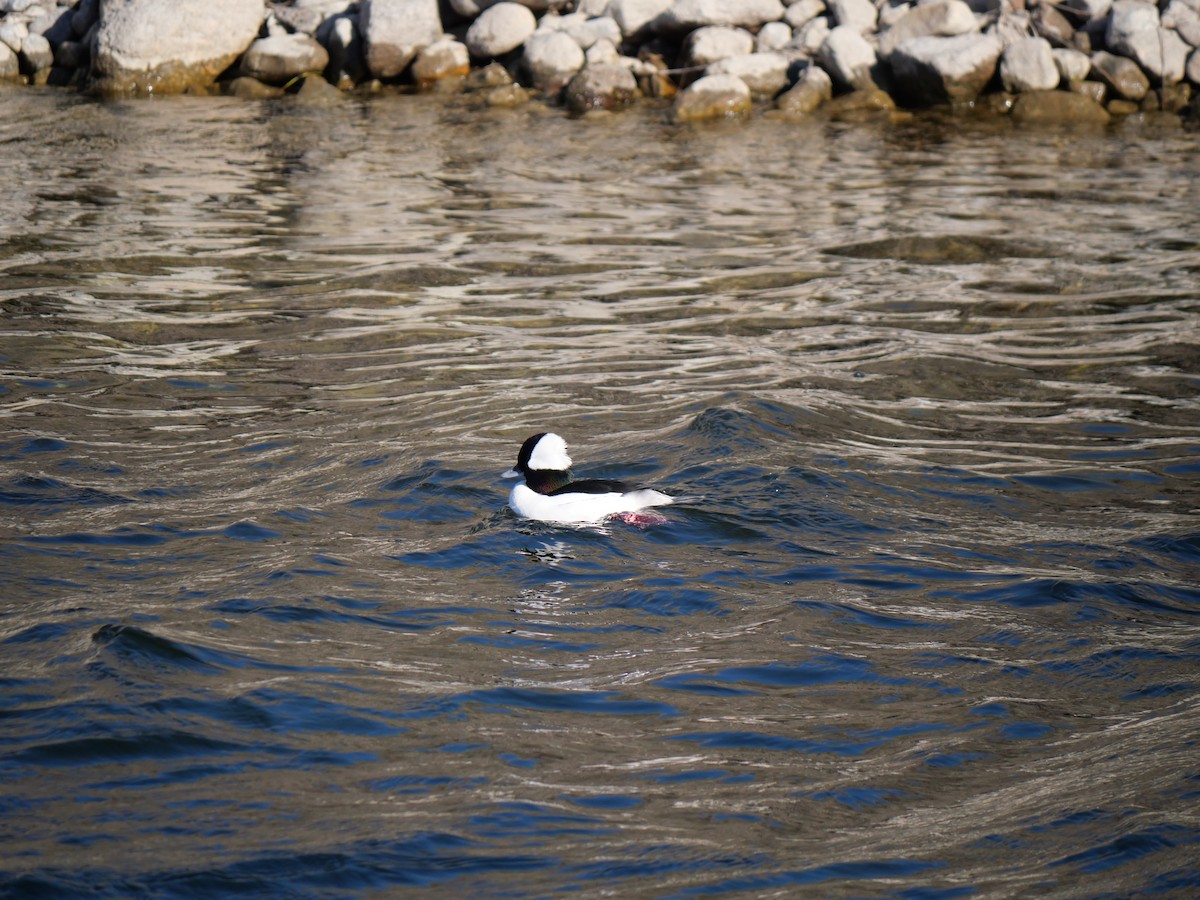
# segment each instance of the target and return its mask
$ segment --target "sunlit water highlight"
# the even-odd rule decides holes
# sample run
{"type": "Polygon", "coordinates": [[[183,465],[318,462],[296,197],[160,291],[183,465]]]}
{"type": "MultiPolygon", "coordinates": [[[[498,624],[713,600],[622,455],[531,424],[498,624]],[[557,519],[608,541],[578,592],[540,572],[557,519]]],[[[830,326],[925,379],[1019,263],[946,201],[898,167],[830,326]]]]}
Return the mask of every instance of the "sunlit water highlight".
{"type": "Polygon", "coordinates": [[[0,552],[2,677],[0,885],[13,896],[360,895],[426,885],[487,896],[1192,896],[1200,887],[1198,488],[1200,472],[1200,245],[1194,139],[1172,131],[1070,135],[937,120],[887,126],[766,122],[681,131],[646,112],[582,123],[536,107],[492,116],[410,97],[315,111],[214,100],[100,104],[25,91],[6,94],[0,163],[10,190],[0,216],[0,552]],[[504,509],[506,470],[526,435],[551,427],[568,437],[581,474],[641,478],[679,497],[664,525],[560,528],[519,521],[504,509]]]}

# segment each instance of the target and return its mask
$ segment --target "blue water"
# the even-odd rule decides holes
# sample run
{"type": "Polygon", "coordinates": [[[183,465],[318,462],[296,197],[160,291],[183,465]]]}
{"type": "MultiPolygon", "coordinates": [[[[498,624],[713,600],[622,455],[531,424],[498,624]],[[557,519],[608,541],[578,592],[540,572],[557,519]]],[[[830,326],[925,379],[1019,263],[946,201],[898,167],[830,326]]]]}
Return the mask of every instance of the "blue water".
{"type": "Polygon", "coordinates": [[[1186,897],[1200,892],[1200,585],[1197,231],[1185,136],[1110,133],[1077,140],[952,123],[677,130],[651,117],[572,123],[533,109],[488,119],[412,98],[386,98],[327,113],[214,100],[102,105],[22,92],[0,159],[22,184],[0,220],[0,417],[0,894],[23,897],[365,896],[416,893],[493,896],[1186,897]],[[568,438],[580,474],[642,478],[679,498],[660,526],[551,527],[513,517],[502,478],[524,436],[550,426],[568,438]],[[73,156],[37,166],[21,122],[46,121],[73,156]],[[989,236],[966,255],[946,234],[989,236]],[[430,139],[397,159],[396,136],[430,139]],[[179,132],[191,135],[190,154],[167,152],[179,132]]]}

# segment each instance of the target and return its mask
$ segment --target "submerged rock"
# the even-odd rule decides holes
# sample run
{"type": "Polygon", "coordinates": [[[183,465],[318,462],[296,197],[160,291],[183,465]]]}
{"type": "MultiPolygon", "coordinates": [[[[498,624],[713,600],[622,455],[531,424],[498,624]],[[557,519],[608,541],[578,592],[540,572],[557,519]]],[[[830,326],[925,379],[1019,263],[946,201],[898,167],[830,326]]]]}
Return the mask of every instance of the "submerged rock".
{"type": "Polygon", "coordinates": [[[1097,102],[1084,94],[1064,91],[1033,91],[1019,95],[1015,101],[1011,114],[1014,120],[1023,124],[1086,125],[1105,125],[1111,120],[1110,114],[1097,102]]]}
{"type": "Polygon", "coordinates": [[[96,87],[104,93],[180,93],[189,89],[207,87],[244,52],[257,35],[265,14],[262,0],[173,0],[168,4],[155,0],[106,0],[99,13],[92,66],[96,87]]]}
{"type": "Polygon", "coordinates": [[[635,77],[628,67],[615,63],[602,63],[587,66],[570,81],[565,90],[565,102],[571,112],[578,115],[594,110],[612,110],[632,103],[640,95],[635,77]]]}
{"type": "Polygon", "coordinates": [[[795,86],[777,98],[777,107],[783,114],[793,118],[802,118],[810,115],[823,105],[832,99],[833,84],[830,76],[819,66],[811,65],[804,72],[795,86]]]}
{"type": "Polygon", "coordinates": [[[752,111],[751,89],[738,77],[726,74],[704,76],[690,85],[677,96],[673,111],[675,122],[687,122],[743,116],[752,111]]]}

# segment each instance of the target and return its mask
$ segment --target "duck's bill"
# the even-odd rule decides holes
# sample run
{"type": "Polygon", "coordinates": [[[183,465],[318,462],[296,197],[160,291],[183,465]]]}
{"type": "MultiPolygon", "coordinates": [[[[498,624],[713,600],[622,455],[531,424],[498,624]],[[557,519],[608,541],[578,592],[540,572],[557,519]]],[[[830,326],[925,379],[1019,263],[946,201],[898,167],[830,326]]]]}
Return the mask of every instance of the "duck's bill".
{"type": "Polygon", "coordinates": [[[514,478],[519,477],[519,473],[514,469],[510,469],[502,473],[500,477],[505,478],[514,478]]]}

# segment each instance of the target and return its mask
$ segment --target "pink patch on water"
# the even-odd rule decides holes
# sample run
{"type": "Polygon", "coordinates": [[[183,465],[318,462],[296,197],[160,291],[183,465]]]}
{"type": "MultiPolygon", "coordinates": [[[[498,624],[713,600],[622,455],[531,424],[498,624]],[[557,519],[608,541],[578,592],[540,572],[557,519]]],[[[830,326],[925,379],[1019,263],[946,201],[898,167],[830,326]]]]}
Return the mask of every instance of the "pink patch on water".
{"type": "Polygon", "coordinates": [[[647,527],[655,525],[662,525],[668,522],[667,518],[659,514],[648,512],[624,512],[615,515],[615,517],[626,524],[634,525],[640,527],[647,527]]]}

